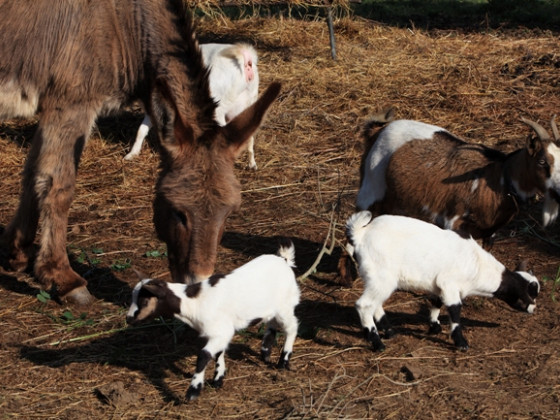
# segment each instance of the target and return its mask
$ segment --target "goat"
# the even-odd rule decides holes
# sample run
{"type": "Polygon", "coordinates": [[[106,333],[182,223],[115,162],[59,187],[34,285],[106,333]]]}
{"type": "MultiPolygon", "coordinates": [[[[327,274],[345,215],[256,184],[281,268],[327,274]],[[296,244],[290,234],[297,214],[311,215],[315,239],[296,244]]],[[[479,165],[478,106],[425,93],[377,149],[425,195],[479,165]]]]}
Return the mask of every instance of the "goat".
{"type": "Polygon", "coordinates": [[[93,299],[87,288],[87,281],[71,268],[66,249],[68,215],[74,195],[76,175],[82,151],[98,116],[140,99],[157,129],[161,162],[154,203],[154,223],[158,237],[167,243],[170,269],[175,281],[191,282],[206,278],[213,273],[219,244],[227,217],[241,205],[241,187],[234,171],[235,160],[261,123],[267,110],[280,93],[280,83],[272,83],[256,102],[222,128],[214,119],[216,105],[210,94],[207,70],[203,63],[191,17],[183,0],[133,0],[63,1],[37,0],[26,2],[0,0],[0,120],[19,116],[29,117],[40,111],[40,116],[23,173],[22,189],[18,210],[0,237],[3,265],[15,270],[23,270],[34,259],[34,275],[43,288],[52,288],[57,297],[72,303],[88,305],[93,299]],[[41,233],[40,246],[35,259],[33,244],[37,230],[41,233]]]}
{"type": "Polygon", "coordinates": [[[262,255],[226,275],[213,275],[208,279],[192,285],[173,283],[166,283],[160,280],[143,279],[133,289],[131,305],[127,315],[127,323],[133,324],[160,316],[167,317],[175,317],[187,324],[208,340],[198,356],[195,373],[186,395],[189,401],[199,396],[203,386],[205,369],[210,360],[215,359],[216,365],[213,383],[218,387],[222,385],[225,374],[225,365],[224,352],[236,331],[262,322],[269,323],[262,342],[261,357],[266,362],[270,361],[271,348],[274,342],[278,328],[282,329],[286,335],[281,357],[278,362],[278,367],[289,369],[289,362],[298,328],[298,321],[293,311],[299,302],[300,293],[293,270],[295,254],[293,243],[290,241],[281,245],[277,255],[262,255]]]}
{"type": "Polygon", "coordinates": [[[394,215],[384,215],[373,218],[368,210],[353,214],[347,221],[347,238],[354,248],[354,254],[358,262],[358,268],[365,285],[363,295],[356,301],[356,307],[366,339],[376,351],[385,349],[377,328],[383,330],[386,338],[394,334],[382,306],[396,289],[408,291],[423,291],[429,293],[432,304],[430,319],[430,333],[440,333],[441,328],[438,318],[442,304],[446,306],[450,317],[451,337],[456,347],[462,350],[468,349],[468,343],[461,332],[460,315],[463,300],[474,295],[499,298],[514,308],[533,314],[540,287],[538,280],[520,266],[516,272],[510,271],[472,238],[463,236],[454,231],[441,229],[433,224],[409,217],[394,215]]]}
{"type": "MultiPolygon", "coordinates": [[[[258,99],[259,77],[257,63],[258,57],[254,48],[245,44],[222,44],[211,43],[207,44],[200,44],[203,60],[209,71],[210,92],[217,104],[215,112],[215,119],[222,127],[258,99]]],[[[144,140],[152,126],[149,116],[146,114],[138,130],[132,149],[123,159],[130,160],[139,155],[144,140]]],[[[257,169],[254,153],[254,136],[251,136],[247,144],[249,156],[249,168],[257,169]]]]}
{"type": "Polygon", "coordinates": [[[476,238],[488,238],[498,229],[512,220],[518,211],[519,201],[525,200],[538,193],[546,196],[546,201],[543,212],[543,224],[548,225],[557,218],[558,208],[553,199],[560,192],[560,148],[550,137],[544,128],[533,121],[521,119],[535,130],[539,138],[530,137],[525,147],[508,154],[477,144],[467,143],[442,128],[416,121],[402,120],[393,121],[378,133],[364,163],[361,185],[357,196],[356,207],[360,210],[368,209],[378,214],[400,214],[420,218],[434,223],[441,227],[464,231],[476,238]]]}
{"type": "MultiPolygon", "coordinates": [[[[552,125],[556,140],[551,138],[543,127],[533,121],[521,119],[533,129],[538,136],[528,138],[526,147],[507,154],[479,144],[467,143],[442,128],[417,121],[405,120],[392,121],[380,130],[372,132],[366,130],[366,149],[363,156],[360,172],[361,180],[356,202],[356,211],[369,209],[375,214],[397,214],[414,217],[434,223],[440,227],[461,231],[483,241],[485,246],[489,246],[494,233],[513,219],[519,211],[519,203],[539,193],[545,196],[543,211],[543,225],[548,225],[557,218],[560,199],[560,150],[556,126],[553,118],[552,125]]],[[[347,257],[343,255],[339,263],[341,283],[350,284],[352,280],[347,257]]],[[[372,122],[385,122],[381,117],[372,122]]],[[[352,253],[351,246],[347,246],[348,253],[352,253]]]]}

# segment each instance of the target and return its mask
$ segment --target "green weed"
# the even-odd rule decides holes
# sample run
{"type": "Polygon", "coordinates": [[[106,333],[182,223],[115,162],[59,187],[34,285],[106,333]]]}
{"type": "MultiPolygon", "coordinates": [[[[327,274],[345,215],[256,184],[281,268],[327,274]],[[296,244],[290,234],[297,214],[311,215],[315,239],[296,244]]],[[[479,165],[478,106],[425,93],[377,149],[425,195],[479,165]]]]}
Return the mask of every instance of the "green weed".
{"type": "Polygon", "coordinates": [[[36,297],[40,302],[45,304],[46,303],[51,300],[51,297],[49,293],[43,290],[41,290],[36,296],[36,297]]]}
{"type": "Polygon", "coordinates": [[[554,278],[546,277],[548,276],[543,277],[542,281],[543,285],[545,285],[552,282],[550,296],[553,302],[557,302],[557,293],[560,292],[560,266],[559,266],[555,276],[554,278]]]}
{"type": "Polygon", "coordinates": [[[146,251],[145,256],[151,258],[163,258],[167,257],[167,251],[156,250],[152,250],[150,251],[146,251]]]}

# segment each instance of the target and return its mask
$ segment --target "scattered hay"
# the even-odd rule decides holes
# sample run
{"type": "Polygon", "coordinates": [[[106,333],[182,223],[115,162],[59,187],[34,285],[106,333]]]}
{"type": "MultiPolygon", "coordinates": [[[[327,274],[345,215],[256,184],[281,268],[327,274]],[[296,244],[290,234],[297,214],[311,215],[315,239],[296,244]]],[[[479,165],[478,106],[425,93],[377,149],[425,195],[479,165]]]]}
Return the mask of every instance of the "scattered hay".
{"type": "MultiPolygon", "coordinates": [[[[201,346],[194,333],[178,323],[157,323],[144,330],[127,329],[124,320],[132,286],[137,280],[131,270],[117,271],[110,269],[114,259],[127,258],[145,273],[168,280],[167,260],[150,251],[164,251],[153,230],[152,203],[158,160],[154,148],[145,147],[140,157],[132,162],[121,161],[143,116],[139,109],[114,119],[101,120],[84,153],[79,172],[76,197],[70,214],[69,249],[75,269],[85,275],[99,301],[86,313],[91,325],[72,326],[60,320],[65,310],[53,302],[39,303],[29,275],[0,272],[2,290],[0,354],[2,358],[0,412],[11,418],[426,418],[558,417],[558,305],[549,298],[554,281],[544,284],[537,315],[530,317],[512,313],[496,302],[464,306],[465,331],[473,330],[468,356],[453,352],[447,336],[427,337],[422,299],[401,299],[397,292],[386,307],[400,333],[383,354],[372,354],[362,340],[353,304],[360,294],[361,283],[342,289],[336,282],[337,249],[324,257],[302,285],[302,304],[297,308],[302,326],[295,348],[291,372],[279,372],[263,365],[258,359],[259,331],[251,328],[235,338],[228,353],[228,373],[223,390],[206,389],[200,401],[186,406],[182,401],[201,346]]],[[[518,120],[521,115],[545,123],[559,110],[557,35],[530,31],[473,33],[396,29],[365,20],[344,18],[335,21],[339,60],[331,60],[327,28],[323,21],[255,17],[237,21],[202,17],[197,25],[204,41],[249,41],[259,49],[262,87],[276,79],[283,83],[282,93],[256,137],[257,172],[246,169],[243,157],[236,168],[243,187],[243,208],[229,218],[219,255],[218,271],[227,271],[264,252],[275,252],[277,236],[294,237],[299,275],[313,265],[332,226],[337,241],[344,239],[343,221],[352,212],[357,189],[362,127],[372,112],[393,104],[399,118],[413,118],[443,126],[463,137],[508,151],[523,146],[530,129],[518,120]]],[[[492,251],[508,266],[527,256],[537,275],[554,280],[558,269],[558,226],[544,233],[528,215],[520,223],[511,225],[492,251]],[[544,234],[551,244],[536,237],[544,234]]],[[[19,121],[0,126],[2,161],[0,168],[0,226],[5,226],[17,206],[21,167],[34,125],[19,121]]]]}

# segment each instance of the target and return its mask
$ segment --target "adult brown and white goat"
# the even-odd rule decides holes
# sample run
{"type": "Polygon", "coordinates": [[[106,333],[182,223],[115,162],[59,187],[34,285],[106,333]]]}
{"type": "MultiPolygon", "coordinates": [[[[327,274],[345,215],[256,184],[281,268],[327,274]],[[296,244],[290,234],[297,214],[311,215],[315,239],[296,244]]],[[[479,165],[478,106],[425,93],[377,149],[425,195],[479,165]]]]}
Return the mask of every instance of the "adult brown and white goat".
{"type": "Polygon", "coordinates": [[[543,211],[543,225],[548,225],[556,219],[558,212],[558,199],[560,191],[560,148],[551,138],[543,127],[533,121],[521,119],[536,131],[538,138],[530,137],[525,148],[506,154],[479,144],[467,143],[442,128],[416,121],[402,120],[393,121],[376,134],[363,165],[362,180],[356,203],[357,210],[369,209],[376,213],[402,214],[430,221],[441,227],[464,231],[475,238],[488,238],[498,229],[510,221],[518,212],[518,200],[524,200],[538,193],[546,196],[543,211]]]}
{"type": "Polygon", "coordinates": [[[224,276],[215,275],[200,283],[192,285],[169,283],[159,280],[143,279],[134,287],[132,301],[127,317],[127,322],[133,324],[158,317],[177,317],[209,340],[199,354],[194,375],[187,393],[187,399],[193,399],[199,396],[203,386],[205,369],[209,361],[216,359],[214,382],[215,386],[221,386],[225,373],[225,352],[235,332],[248,326],[263,322],[268,323],[268,327],[262,341],[261,356],[268,363],[278,327],[286,333],[281,357],[278,362],[278,367],[287,369],[298,327],[298,323],[294,310],[299,301],[300,293],[293,270],[295,255],[294,245],[290,240],[281,244],[277,255],[262,255],[224,276]]]}
{"type": "Polygon", "coordinates": [[[66,243],[69,210],[74,196],[76,175],[82,151],[98,116],[137,100],[142,102],[157,130],[160,143],[161,162],[154,203],[154,222],[159,238],[167,243],[170,269],[175,282],[202,280],[213,273],[218,247],[227,217],[241,205],[241,187],[234,171],[235,160],[261,122],[267,109],[279,94],[280,84],[271,84],[258,101],[222,128],[214,119],[215,103],[210,94],[207,70],[203,63],[192,21],[183,0],[86,0],[64,1],[39,0],[27,1],[0,0],[0,120],[18,116],[27,117],[39,113],[39,122],[25,164],[19,208],[0,239],[4,266],[25,270],[34,253],[33,243],[38,229],[41,235],[39,250],[34,261],[34,274],[44,288],[53,288],[60,298],[79,304],[88,304],[93,299],[86,286],[88,282],[71,268],[67,254],[66,243]]]}
{"type": "MultiPolygon", "coordinates": [[[[536,131],[537,137],[529,137],[526,147],[507,154],[480,144],[467,143],[440,127],[410,120],[395,120],[365,139],[370,147],[364,153],[361,168],[361,182],[356,203],[356,210],[369,210],[374,214],[398,214],[417,218],[431,222],[441,227],[463,232],[477,239],[489,240],[498,229],[511,221],[518,212],[520,202],[538,193],[544,195],[543,222],[545,226],[553,222],[557,217],[560,198],[560,148],[543,127],[534,121],[522,120],[536,131]]],[[[343,257],[340,263],[341,281],[349,285],[351,278],[343,257]]],[[[558,141],[556,125],[552,122],[553,130],[558,141]]]]}
{"type": "MultiPolygon", "coordinates": [[[[255,49],[249,45],[240,43],[234,44],[224,44],[211,43],[207,44],[199,44],[204,63],[209,68],[209,84],[210,92],[217,104],[215,112],[215,119],[221,126],[225,125],[245,109],[257,101],[258,96],[259,78],[257,63],[258,57],[255,49]]],[[[150,117],[146,114],[138,130],[132,149],[123,159],[130,160],[139,155],[145,138],[152,126],[150,117]]],[[[247,146],[249,157],[249,168],[257,169],[254,153],[254,136],[250,137],[247,146]]]]}
{"type": "Polygon", "coordinates": [[[373,219],[370,211],[361,211],[351,216],[347,222],[348,241],[354,246],[354,252],[364,284],[364,293],[355,303],[366,338],[372,345],[374,350],[383,350],[384,346],[379,335],[378,327],[384,331],[386,336],[394,334],[382,306],[395,290],[418,291],[430,293],[432,305],[430,321],[430,333],[440,333],[441,327],[438,318],[442,304],[446,306],[450,316],[451,336],[456,347],[463,350],[468,349],[468,344],[461,331],[460,314],[463,300],[469,296],[482,296],[499,298],[515,308],[533,314],[540,287],[537,279],[521,267],[515,273],[507,269],[471,237],[462,237],[457,233],[414,218],[394,215],[383,215],[373,219]]]}

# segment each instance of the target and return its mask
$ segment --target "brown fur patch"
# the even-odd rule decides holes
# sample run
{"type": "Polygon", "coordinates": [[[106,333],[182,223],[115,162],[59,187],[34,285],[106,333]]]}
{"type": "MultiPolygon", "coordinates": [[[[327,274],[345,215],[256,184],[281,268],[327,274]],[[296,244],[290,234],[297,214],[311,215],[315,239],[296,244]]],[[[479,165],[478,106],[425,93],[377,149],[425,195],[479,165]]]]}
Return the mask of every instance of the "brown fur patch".
{"type": "Polygon", "coordinates": [[[216,275],[212,275],[209,279],[209,283],[212,287],[216,285],[219,281],[225,277],[225,275],[221,274],[214,274],[216,275]]]}
{"type": "Polygon", "coordinates": [[[192,298],[196,298],[199,294],[201,290],[202,284],[200,283],[197,283],[187,286],[186,291],[187,297],[192,298]]]}
{"type": "Polygon", "coordinates": [[[477,144],[468,144],[449,134],[442,132],[437,132],[432,140],[411,141],[403,145],[393,154],[386,172],[387,190],[385,197],[373,210],[381,213],[400,214],[433,222],[442,227],[451,227],[469,234],[476,238],[488,237],[497,229],[510,221],[518,211],[517,204],[502,179],[506,170],[506,162],[515,158],[515,152],[509,155],[477,144]],[[420,178],[422,182],[410,182],[420,178]],[[453,226],[447,225],[453,221],[453,226]]]}

